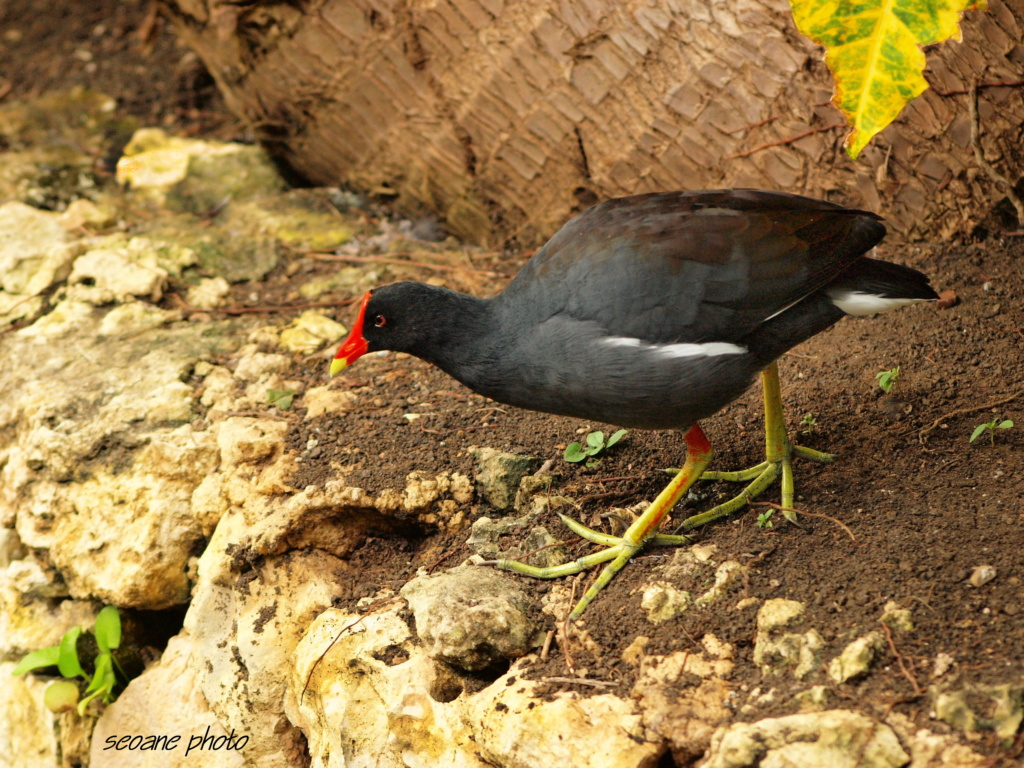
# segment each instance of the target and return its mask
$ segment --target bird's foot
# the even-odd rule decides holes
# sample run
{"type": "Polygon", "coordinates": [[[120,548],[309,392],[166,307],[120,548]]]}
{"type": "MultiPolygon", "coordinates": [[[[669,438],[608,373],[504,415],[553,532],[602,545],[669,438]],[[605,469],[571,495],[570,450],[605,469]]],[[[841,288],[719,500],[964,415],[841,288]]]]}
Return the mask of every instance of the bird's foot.
{"type": "Polygon", "coordinates": [[[601,564],[611,561],[596,581],[583,596],[570,615],[570,620],[576,619],[604,586],[631,560],[642,547],[648,544],[672,546],[691,542],[690,536],[655,533],[644,538],[637,523],[644,519],[642,515],[621,537],[598,532],[564,515],[559,514],[560,520],[578,536],[606,548],[563,565],[542,567],[534,566],[519,561],[502,559],[483,562],[479,564],[495,566],[500,569],[514,571],[537,579],[551,579],[577,574],[601,564]]]}
{"type": "Polygon", "coordinates": [[[790,441],[785,427],[777,363],[772,363],[762,373],[763,396],[764,400],[766,461],[750,468],[734,472],[705,471],[700,479],[739,482],[750,482],[740,494],[726,502],[700,514],[692,516],[683,521],[678,530],[683,531],[691,530],[732,513],[742,508],[767,489],[777,478],[781,477],[781,509],[787,520],[796,523],[796,513],[793,509],[794,489],[792,458],[797,456],[822,463],[831,463],[835,457],[831,454],[796,445],[790,441]]]}
{"type": "Polygon", "coordinates": [[[713,454],[710,444],[699,426],[695,425],[686,433],[687,451],[686,462],[673,479],[648,508],[630,525],[621,537],[599,533],[563,515],[559,515],[564,524],[581,537],[606,548],[572,562],[552,567],[538,567],[511,560],[484,561],[481,565],[492,565],[501,569],[515,571],[531,577],[546,579],[576,574],[603,563],[608,563],[592,586],[587,590],[569,615],[570,621],[578,618],[601,590],[633,557],[646,544],[676,545],[690,542],[689,538],[683,535],[669,535],[657,533],[658,527],[663,519],[704,471],[710,462],[713,454]]]}
{"type": "Polygon", "coordinates": [[[686,532],[740,510],[771,486],[781,475],[781,511],[787,520],[796,524],[797,515],[793,508],[794,488],[792,457],[797,456],[821,463],[830,463],[835,459],[834,455],[791,443],[783,430],[782,436],[771,452],[774,456],[748,469],[736,471],[705,471],[700,480],[717,480],[729,482],[746,482],[750,483],[737,496],[704,512],[685,519],[678,529],[686,532]]]}

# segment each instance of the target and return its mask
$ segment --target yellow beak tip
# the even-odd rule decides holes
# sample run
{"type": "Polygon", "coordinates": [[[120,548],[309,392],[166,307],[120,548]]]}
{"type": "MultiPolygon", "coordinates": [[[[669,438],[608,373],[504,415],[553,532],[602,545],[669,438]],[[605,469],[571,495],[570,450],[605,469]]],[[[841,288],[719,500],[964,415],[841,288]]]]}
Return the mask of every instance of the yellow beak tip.
{"type": "Polygon", "coordinates": [[[330,376],[335,376],[347,367],[347,362],[340,358],[336,358],[332,360],[330,367],[330,376]]]}

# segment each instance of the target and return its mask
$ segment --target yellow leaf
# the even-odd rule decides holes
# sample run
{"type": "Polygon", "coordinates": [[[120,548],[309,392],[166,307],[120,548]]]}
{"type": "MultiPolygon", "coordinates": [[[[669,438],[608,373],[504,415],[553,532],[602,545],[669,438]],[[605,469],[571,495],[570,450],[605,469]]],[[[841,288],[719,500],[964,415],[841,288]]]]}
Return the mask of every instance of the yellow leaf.
{"type": "Polygon", "coordinates": [[[855,159],[874,135],[889,125],[909,102],[928,87],[922,74],[926,61],[921,46],[960,38],[959,20],[964,10],[986,7],[984,0],[791,0],[795,22],[802,33],[826,48],[825,60],[837,83],[833,102],[842,110],[853,129],[846,139],[847,152],[855,159]]]}

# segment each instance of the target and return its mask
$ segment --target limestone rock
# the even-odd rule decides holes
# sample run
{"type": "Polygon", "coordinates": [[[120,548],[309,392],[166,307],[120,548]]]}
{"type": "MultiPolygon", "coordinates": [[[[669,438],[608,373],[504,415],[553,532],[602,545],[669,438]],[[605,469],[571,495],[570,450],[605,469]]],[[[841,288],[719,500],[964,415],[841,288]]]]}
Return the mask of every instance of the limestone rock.
{"type": "MultiPolygon", "coordinates": [[[[654,569],[656,576],[643,591],[641,606],[648,614],[648,620],[656,623],[669,620],[694,607],[705,608],[716,605],[726,598],[747,572],[746,568],[736,561],[726,561],[718,564],[712,559],[716,548],[715,544],[678,546],[672,552],[670,562],[654,569]],[[706,584],[711,568],[715,568],[713,585],[702,594],[695,596],[674,586],[674,582],[684,579],[691,580],[695,578],[706,584]]],[[[644,511],[649,504],[641,501],[628,511],[634,517],[644,511]]]]}
{"type": "Polygon", "coordinates": [[[675,762],[680,765],[692,764],[706,751],[715,729],[732,719],[734,714],[730,705],[733,694],[732,687],[728,681],[734,667],[735,648],[709,634],[704,636],[699,652],[679,651],[663,656],[646,655],[640,647],[623,654],[624,660],[639,667],[638,674],[630,696],[639,703],[650,741],[664,739],[668,741],[675,762]],[[680,688],[683,680],[687,681],[686,688],[680,688]]]}
{"type": "Polygon", "coordinates": [[[825,644],[819,633],[813,628],[802,634],[784,631],[802,618],[804,607],[800,602],[784,599],[771,599],[765,601],[758,612],[754,654],[754,661],[762,670],[763,674],[779,674],[790,669],[797,679],[802,679],[812,672],[820,663],[820,657],[825,644]]]}
{"type": "Polygon", "coordinates": [[[358,395],[348,390],[332,389],[329,385],[318,387],[311,387],[304,393],[303,403],[306,407],[306,420],[313,419],[326,414],[337,413],[345,411],[358,401],[358,395]]]}
{"type": "Polygon", "coordinates": [[[480,493],[489,504],[499,510],[506,510],[512,507],[520,481],[524,476],[538,468],[540,464],[539,459],[495,450],[491,448],[471,448],[470,452],[477,460],[476,482],[480,493]]]}
{"type": "Polygon", "coordinates": [[[17,530],[21,542],[46,552],[45,558],[58,569],[72,595],[127,606],[158,609],[188,600],[187,564],[208,525],[191,515],[191,492],[220,460],[214,431],[193,429],[193,386],[185,381],[198,356],[232,344],[232,322],[205,326],[164,324],[175,315],[134,301],[105,313],[86,303],[67,300],[28,327],[0,339],[3,357],[12,362],[0,375],[9,397],[0,404],[0,427],[10,438],[4,462],[0,462],[0,519],[17,530]]]}
{"type": "Polygon", "coordinates": [[[901,632],[910,632],[914,630],[912,616],[912,612],[908,609],[903,609],[894,601],[888,601],[884,607],[883,613],[880,620],[892,629],[901,632]]]}
{"type": "Polygon", "coordinates": [[[110,205],[105,203],[98,205],[91,200],[80,198],[70,202],[61,215],[61,225],[70,232],[78,230],[95,230],[104,229],[113,225],[116,214],[114,208],[110,205]]]}
{"type": "Polygon", "coordinates": [[[54,729],[55,716],[43,705],[43,693],[48,684],[29,675],[13,677],[14,662],[0,662],[0,678],[4,681],[0,688],[0,768],[53,768],[59,764],[58,745],[54,729]]]}
{"type": "Polygon", "coordinates": [[[197,685],[224,731],[251,737],[241,752],[250,765],[304,766],[302,736],[286,721],[284,701],[292,666],[292,655],[306,627],[332,603],[337,583],[351,577],[347,565],[327,553],[313,549],[263,557],[249,554],[241,544],[249,527],[244,515],[233,511],[223,516],[198,564],[197,583],[183,627],[192,640],[191,663],[197,685]]]}
{"type": "Polygon", "coordinates": [[[828,710],[821,712],[766,719],[753,723],[736,723],[715,733],[710,746],[709,758],[702,768],[754,768],[758,766],[799,766],[803,768],[855,768],[860,765],[875,768],[899,768],[911,761],[891,727],[861,714],[843,710],[828,710]]]}
{"type": "Polygon", "coordinates": [[[94,597],[113,604],[159,609],[186,602],[190,591],[186,568],[194,543],[202,536],[190,509],[191,491],[216,464],[217,456],[211,437],[195,435],[187,426],[163,439],[156,439],[138,453],[131,471],[117,474],[101,471],[68,489],[76,514],[62,515],[54,525],[49,553],[52,560],[64,575],[73,596],[94,597]]]}
{"type": "Polygon", "coordinates": [[[640,768],[653,764],[662,748],[659,743],[644,738],[643,718],[635,703],[610,694],[589,695],[560,692],[548,697],[538,696],[537,683],[519,679],[514,668],[508,674],[466,702],[466,715],[481,756],[490,763],[505,768],[535,768],[539,766],[586,766],[590,768],[640,768]]]}
{"type": "Polygon", "coordinates": [[[227,303],[227,298],[230,292],[230,286],[227,280],[222,277],[215,277],[211,278],[203,278],[198,285],[191,287],[188,292],[186,300],[191,307],[202,309],[210,309],[222,306],[227,303]]]}
{"type": "Polygon", "coordinates": [[[735,560],[722,562],[716,569],[714,582],[707,592],[696,599],[695,604],[704,607],[713,605],[724,599],[730,589],[742,581],[748,569],[735,560]]]}
{"type": "Polygon", "coordinates": [[[1005,743],[1010,743],[1024,719],[1024,678],[1014,682],[994,685],[971,684],[959,690],[933,686],[931,690],[934,711],[937,718],[963,732],[971,732],[983,729],[991,730],[1005,743]]]}
{"type": "MultiPolygon", "coordinates": [[[[467,545],[474,553],[488,559],[500,559],[521,560],[533,566],[544,567],[559,565],[567,561],[565,549],[546,527],[532,524],[543,511],[542,507],[517,518],[499,518],[481,517],[473,522],[467,545]],[[502,540],[507,537],[510,546],[501,549],[502,540]]],[[[558,508],[567,505],[569,501],[559,497],[552,497],[548,500],[553,508],[558,508]]]]}
{"type": "Polygon", "coordinates": [[[288,718],[305,733],[313,766],[345,766],[349,768],[487,768],[492,764],[481,759],[473,731],[479,723],[463,714],[466,706],[463,681],[428,656],[413,640],[408,627],[393,609],[359,616],[329,609],[317,617],[297,647],[285,702],[288,718]]]}
{"type": "Polygon", "coordinates": [[[224,468],[229,469],[245,464],[255,463],[277,455],[281,452],[283,440],[288,428],[286,423],[271,419],[261,419],[250,417],[232,417],[225,420],[218,431],[217,441],[224,468]]]}
{"type": "Polygon", "coordinates": [[[436,575],[420,576],[402,587],[401,594],[408,602],[415,618],[417,633],[430,656],[466,670],[480,670],[498,661],[517,658],[528,653],[542,642],[543,633],[528,613],[530,602],[513,578],[487,567],[467,566],[436,575]]]}
{"type": "Polygon", "coordinates": [[[255,146],[173,137],[154,127],[138,130],[125,147],[117,166],[117,181],[161,205],[165,204],[175,210],[204,213],[227,201],[280,191],[284,185],[264,151],[255,146]]]}
{"type": "Polygon", "coordinates": [[[290,326],[282,331],[280,335],[280,346],[287,351],[310,354],[318,350],[326,344],[338,341],[347,332],[344,326],[319,312],[308,310],[294,320],[290,326]]]}
{"type": "Polygon", "coordinates": [[[826,686],[820,685],[816,685],[807,690],[801,692],[793,697],[793,701],[797,706],[800,712],[817,712],[827,709],[828,703],[831,698],[829,690],[826,686]]]}
{"type": "Polygon", "coordinates": [[[892,727],[912,756],[911,768],[985,768],[991,765],[991,759],[974,751],[967,746],[956,742],[955,736],[948,733],[939,734],[920,727],[913,721],[901,713],[893,710],[886,719],[886,724],[892,727]]]}
{"type": "Polygon", "coordinates": [[[647,612],[648,622],[659,623],[676,618],[693,605],[692,595],[688,592],[680,590],[668,582],[656,581],[644,588],[641,600],[641,608],[647,612]]]}
{"type": "Polygon", "coordinates": [[[111,308],[102,319],[97,330],[98,335],[108,337],[125,336],[131,334],[136,334],[172,323],[181,319],[181,313],[173,310],[165,310],[142,301],[129,301],[111,308]]]}
{"type": "Polygon", "coordinates": [[[76,251],[57,214],[39,210],[19,202],[9,202],[0,206],[0,291],[25,297],[37,295],[68,276],[76,251]]]}
{"type": "MultiPolygon", "coordinates": [[[[94,602],[71,600],[27,597],[16,588],[6,572],[0,572],[0,657],[15,659],[41,648],[57,645],[64,633],[75,626],[89,626],[94,619],[96,608],[94,602]]],[[[10,565],[17,567],[17,560],[10,565]]]]}
{"type": "MultiPolygon", "coordinates": [[[[227,739],[221,739],[222,749],[201,748],[203,737],[218,739],[227,735],[211,710],[198,683],[196,670],[195,645],[186,633],[171,639],[159,661],[130,683],[124,692],[102,713],[93,732],[90,759],[90,765],[111,768],[242,768],[247,765],[240,749],[226,747],[227,739]],[[166,737],[162,747],[152,742],[153,748],[144,749],[146,742],[140,739],[134,746],[123,739],[137,736],[166,737]]],[[[238,733],[233,746],[250,742],[249,734],[238,733]]]]}
{"type": "Polygon", "coordinates": [[[76,260],[69,279],[69,297],[100,305],[137,297],[156,302],[161,299],[167,278],[167,273],[158,267],[148,268],[132,260],[125,252],[111,249],[97,249],[88,252],[76,260]]]}
{"type": "Polygon", "coordinates": [[[885,647],[885,640],[880,632],[871,632],[855,640],[845,647],[839,656],[830,662],[828,668],[829,675],[836,683],[843,683],[865,674],[885,647]]]}
{"type": "Polygon", "coordinates": [[[269,374],[279,374],[287,372],[291,366],[291,360],[284,355],[255,352],[247,354],[243,350],[240,361],[235,371],[235,377],[244,381],[256,381],[265,377],[269,374]]]}

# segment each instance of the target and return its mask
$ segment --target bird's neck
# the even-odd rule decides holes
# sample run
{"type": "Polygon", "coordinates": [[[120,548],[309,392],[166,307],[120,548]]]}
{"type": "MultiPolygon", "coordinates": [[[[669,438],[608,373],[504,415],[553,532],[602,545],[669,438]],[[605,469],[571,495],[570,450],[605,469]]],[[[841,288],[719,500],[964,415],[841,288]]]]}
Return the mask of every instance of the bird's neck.
{"type": "Polygon", "coordinates": [[[420,341],[410,352],[473,388],[482,371],[493,358],[495,320],[493,300],[479,298],[442,288],[437,288],[436,297],[430,305],[429,313],[419,318],[422,325],[420,341]]]}

